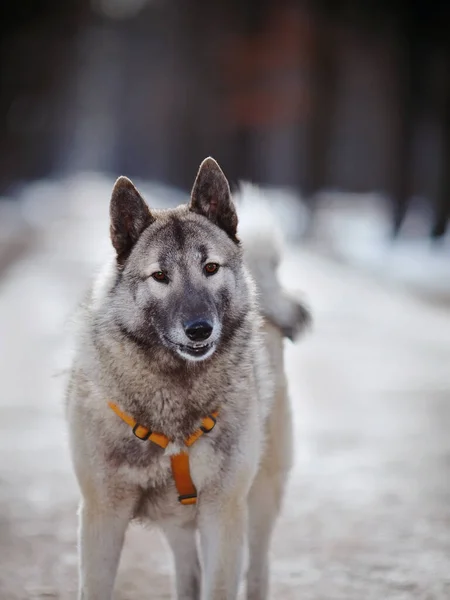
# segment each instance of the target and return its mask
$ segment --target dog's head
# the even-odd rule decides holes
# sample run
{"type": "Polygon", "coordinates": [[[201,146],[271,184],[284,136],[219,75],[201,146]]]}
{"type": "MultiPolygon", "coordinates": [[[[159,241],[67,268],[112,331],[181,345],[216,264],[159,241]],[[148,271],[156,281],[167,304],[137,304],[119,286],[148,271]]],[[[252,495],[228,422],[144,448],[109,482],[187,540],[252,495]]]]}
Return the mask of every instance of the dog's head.
{"type": "Polygon", "coordinates": [[[177,357],[187,361],[201,361],[210,357],[239,326],[249,308],[249,291],[247,278],[242,263],[242,253],[236,234],[238,220],[227,180],[217,163],[208,157],[201,165],[194,184],[190,204],[169,210],[150,210],[133,184],[126,177],[120,177],[114,186],[110,207],[112,243],[116,251],[117,277],[110,294],[115,322],[124,335],[154,352],[163,352],[167,358],[177,357]]]}

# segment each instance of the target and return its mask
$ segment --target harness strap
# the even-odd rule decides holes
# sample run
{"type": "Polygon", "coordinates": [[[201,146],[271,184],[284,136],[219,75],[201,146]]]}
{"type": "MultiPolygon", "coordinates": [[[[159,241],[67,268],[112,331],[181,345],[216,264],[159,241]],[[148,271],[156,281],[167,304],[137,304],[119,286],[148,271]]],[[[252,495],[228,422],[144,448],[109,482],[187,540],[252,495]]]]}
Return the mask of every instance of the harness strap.
{"type": "Polygon", "coordinates": [[[136,420],[120,410],[120,409],[116,404],[109,402],[108,404],[113,411],[126,423],[131,427],[135,436],[139,439],[143,441],[149,440],[164,449],[166,448],[170,441],[166,435],[153,432],[144,426],[140,425],[136,420]]]}
{"type": "Polygon", "coordinates": [[[171,456],[171,463],[172,473],[178,493],[178,499],[181,504],[186,505],[196,504],[197,500],[197,491],[191,477],[190,473],[189,456],[187,452],[183,452],[171,456]]]}
{"type": "MultiPolygon", "coordinates": [[[[197,503],[197,491],[190,475],[189,454],[185,450],[179,453],[171,456],[171,466],[173,478],[179,495],[178,498],[179,502],[184,505],[192,505],[197,503]]],[[[163,434],[153,432],[122,411],[116,404],[109,402],[108,405],[121,419],[131,427],[135,436],[142,441],[150,441],[165,449],[168,445],[170,441],[168,437],[163,434]]],[[[202,419],[202,423],[199,429],[193,432],[184,442],[185,446],[188,448],[194,444],[203,434],[208,433],[214,428],[218,414],[218,410],[202,419]]]]}

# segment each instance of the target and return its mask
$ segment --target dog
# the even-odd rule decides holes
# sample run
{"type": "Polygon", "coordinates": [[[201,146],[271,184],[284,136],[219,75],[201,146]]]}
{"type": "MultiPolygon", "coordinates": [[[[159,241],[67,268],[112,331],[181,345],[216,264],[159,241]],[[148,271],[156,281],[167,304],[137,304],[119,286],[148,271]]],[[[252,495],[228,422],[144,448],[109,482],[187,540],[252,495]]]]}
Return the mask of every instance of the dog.
{"type": "Polygon", "coordinates": [[[72,462],[82,496],[79,513],[79,600],[110,600],[127,525],[134,519],[153,522],[162,529],[173,552],[176,572],[176,591],[178,600],[236,600],[247,541],[248,545],[247,600],[264,600],[268,594],[268,549],[292,460],[291,420],[283,362],[283,337],[295,338],[310,321],[309,309],[286,295],[277,280],[278,250],[275,243],[248,230],[248,246],[239,239],[237,213],[225,175],[213,158],[206,158],[200,166],[188,204],[169,210],[151,210],[130,180],[122,176],[115,182],[110,203],[110,234],[115,257],[99,274],[80,309],[75,353],[68,386],[66,407],[72,462]]]}

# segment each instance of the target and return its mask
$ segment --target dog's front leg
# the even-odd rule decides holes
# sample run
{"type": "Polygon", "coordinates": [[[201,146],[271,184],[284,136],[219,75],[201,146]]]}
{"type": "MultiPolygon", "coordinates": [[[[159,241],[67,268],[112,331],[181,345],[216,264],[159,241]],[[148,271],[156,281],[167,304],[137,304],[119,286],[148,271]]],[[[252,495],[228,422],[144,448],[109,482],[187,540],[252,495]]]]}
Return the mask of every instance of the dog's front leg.
{"type": "Polygon", "coordinates": [[[199,507],[199,524],[201,544],[203,573],[202,588],[202,600],[236,600],[238,592],[243,559],[243,552],[247,522],[247,509],[245,499],[227,499],[220,501],[216,499],[199,507]]]}
{"type": "Polygon", "coordinates": [[[176,588],[178,600],[199,600],[200,596],[200,566],[198,556],[196,541],[196,531],[194,525],[179,526],[171,523],[163,524],[163,530],[170,545],[174,556],[176,575],[176,588]]]}
{"type": "Polygon", "coordinates": [[[123,507],[113,509],[106,504],[83,501],[80,508],[79,523],[79,549],[80,559],[79,582],[79,600],[110,600],[112,593],[118,564],[123,544],[125,532],[131,516],[131,507],[123,507]]]}

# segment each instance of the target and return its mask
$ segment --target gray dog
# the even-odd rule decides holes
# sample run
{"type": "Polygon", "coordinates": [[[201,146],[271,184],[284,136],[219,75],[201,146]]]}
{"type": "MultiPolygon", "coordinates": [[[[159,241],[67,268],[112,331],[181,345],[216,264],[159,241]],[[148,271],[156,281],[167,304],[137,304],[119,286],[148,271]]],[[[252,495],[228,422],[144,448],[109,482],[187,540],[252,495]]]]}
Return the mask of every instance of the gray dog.
{"type": "Polygon", "coordinates": [[[209,157],[201,164],[189,203],[172,210],[150,210],[132,183],[123,176],[116,181],[110,204],[110,233],[116,256],[95,282],[81,310],[78,344],[68,389],[67,408],[72,458],[82,497],[80,512],[80,600],[110,600],[127,525],[132,519],[149,520],[163,528],[175,558],[177,597],[181,600],[236,600],[247,539],[249,551],[247,599],[264,600],[268,593],[268,549],[291,461],[290,413],[283,364],[283,336],[294,337],[310,319],[306,308],[285,296],[276,278],[277,254],[270,240],[240,244],[237,230],[238,220],[227,180],[217,163],[209,157]]]}

